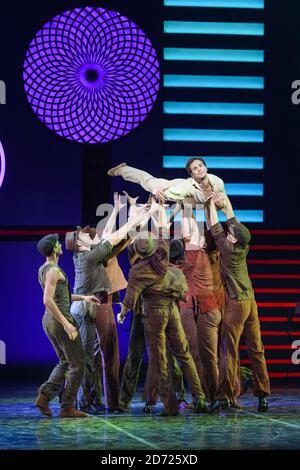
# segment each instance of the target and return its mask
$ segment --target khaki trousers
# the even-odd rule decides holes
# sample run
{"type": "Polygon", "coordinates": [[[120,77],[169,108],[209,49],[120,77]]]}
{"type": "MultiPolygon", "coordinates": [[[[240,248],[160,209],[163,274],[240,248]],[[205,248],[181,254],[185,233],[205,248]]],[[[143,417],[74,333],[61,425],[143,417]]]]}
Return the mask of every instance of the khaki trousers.
{"type": "Polygon", "coordinates": [[[109,408],[114,408],[118,406],[119,402],[119,369],[120,365],[119,356],[119,348],[116,324],[111,303],[98,305],[97,305],[95,323],[102,358],[103,370],[103,380],[104,392],[106,400],[106,406],[109,408]]]}
{"type": "Polygon", "coordinates": [[[173,195],[171,190],[170,196],[172,200],[181,200],[185,197],[188,196],[193,188],[191,184],[187,179],[179,178],[171,180],[160,178],[153,177],[152,175],[142,170],[133,167],[127,166],[119,169],[117,174],[127,181],[129,181],[138,184],[143,187],[143,189],[150,193],[155,194],[158,189],[161,188],[165,189],[168,188],[172,189],[173,188],[178,188],[180,194],[174,193],[173,195]]]}
{"type": "Polygon", "coordinates": [[[189,309],[181,308],[180,313],[182,323],[189,346],[191,354],[195,362],[200,379],[205,395],[207,401],[211,402],[215,400],[219,377],[218,358],[219,334],[222,318],[220,310],[215,309],[202,314],[199,309],[195,317],[192,307],[189,309]]]}
{"type": "Polygon", "coordinates": [[[184,376],[189,386],[194,402],[201,398],[205,398],[194,361],[191,355],[181,322],[178,308],[176,302],[167,301],[151,304],[147,302],[144,309],[145,314],[144,323],[145,336],[149,359],[149,362],[156,372],[158,384],[158,392],[165,406],[167,413],[178,412],[178,404],[170,375],[168,358],[166,348],[166,338],[167,338],[174,354],[181,364],[184,376]]]}
{"type": "Polygon", "coordinates": [[[220,354],[220,380],[216,396],[217,400],[226,398],[232,401],[234,400],[236,385],[236,378],[239,373],[239,344],[242,333],[244,333],[254,381],[254,396],[270,395],[270,386],[261,336],[257,305],[255,299],[244,300],[232,299],[227,295],[225,306],[223,323],[221,331],[220,354]]]}

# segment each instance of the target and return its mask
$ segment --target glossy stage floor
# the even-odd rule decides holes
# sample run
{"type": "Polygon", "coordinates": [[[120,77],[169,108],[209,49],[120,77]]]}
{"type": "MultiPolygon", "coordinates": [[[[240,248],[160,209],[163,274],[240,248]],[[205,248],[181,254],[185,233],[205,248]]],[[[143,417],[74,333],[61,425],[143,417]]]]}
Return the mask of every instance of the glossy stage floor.
{"type": "Polygon", "coordinates": [[[98,450],[183,450],[220,449],[293,450],[300,448],[300,387],[273,388],[269,411],[264,414],[256,413],[257,401],[250,393],[240,398],[241,409],[232,409],[209,415],[195,415],[189,410],[183,410],[178,417],[160,417],[156,415],[162,410],[162,405],[158,403],[152,415],[145,415],[142,410],[144,406],[139,392],[133,402],[130,412],[122,414],[104,414],[83,419],[60,419],[58,415],[59,409],[57,400],[52,403],[53,419],[42,417],[34,405],[37,384],[9,384],[1,385],[0,398],[0,450],[67,450],[71,449],[98,450]]]}

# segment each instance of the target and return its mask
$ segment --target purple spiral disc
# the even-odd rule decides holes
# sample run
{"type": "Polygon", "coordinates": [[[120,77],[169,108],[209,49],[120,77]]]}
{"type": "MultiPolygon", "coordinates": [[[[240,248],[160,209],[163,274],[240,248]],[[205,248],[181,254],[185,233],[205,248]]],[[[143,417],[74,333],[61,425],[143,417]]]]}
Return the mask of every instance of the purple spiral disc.
{"type": "Polygon", "coordinates": [[[116,12],[100,8],[85,7],[65,12],[55,17],[40,29],[28,47],[25,59],[23,75],[25,91],[30,105],[41,121],[49,128],[67,139],[83,143],[104,143],[118,139],[134,130],[147,116],[153,107],[158,94],[160,78],[159,65],[155,50],[143,31],[132,21],[116,12]]]}

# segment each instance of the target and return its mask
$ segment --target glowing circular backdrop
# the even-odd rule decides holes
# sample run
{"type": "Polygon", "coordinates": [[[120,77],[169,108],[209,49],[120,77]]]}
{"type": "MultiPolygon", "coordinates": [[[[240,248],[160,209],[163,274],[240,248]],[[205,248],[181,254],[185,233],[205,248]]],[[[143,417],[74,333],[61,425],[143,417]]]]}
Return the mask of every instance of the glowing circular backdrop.
{"type": "Polygon", "coordinates": [[[5,171],[5,156],[3,147],[0,141],[0,188],[2,184],[4,179],[5,171]]]}
{"type": "Polygon", "coordinates": [[[156,53],[150,41],[142,30],[132,21],[116,12],[100,8],[87,7],[74,9],[57,16],[43,26],[29,45],[25,58],[23,75],[26,94],[31,107],[43,123],[58,134],[68,139],[84,143],[104,143],[120,138],[135,129],[146,117],[153,107],[159,88],[160,73],[156,53]]]}

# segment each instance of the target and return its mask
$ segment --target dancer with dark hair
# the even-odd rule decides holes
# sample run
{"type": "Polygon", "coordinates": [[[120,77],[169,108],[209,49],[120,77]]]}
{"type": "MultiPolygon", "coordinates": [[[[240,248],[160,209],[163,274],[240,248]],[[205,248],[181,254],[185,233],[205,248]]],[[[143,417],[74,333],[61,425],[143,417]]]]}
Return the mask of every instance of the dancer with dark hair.
{"type": "Polygon", "coordinates": [[[86,413],[78,410],[73,406],[75,402],[77,393],[83,376],[85,360],[85,356],[80,336],[78,332],[76,323],[70,312],[71,301],[82,301],[90,304],[99,305],[99,300],[93,295],[71,295],[68,279],[65,273],[58,265],[59,259],[62,254],[62,248],[57,234],[50,234],[41,239],[38,244],[38,251],[46,257],[46,262],[39,268],[39,281],[44,291],[44,304],[46,308],[43,318],[43,327],[59,359],[59,363],[53,370],[47,381],[39,388],[39,394],[35,403],[43,415],[51,417],[52,413],[49,407],[49,402],[61,393],[61,402],[60,417],[65,418],[71,418],[88,417],[86,413]]]}
{"type": "Polygon", "coordinates": [[[215,175],[209,174],[204,158],[192,158],[187,163],[186,168],[190,176],[188,179],[180,178],[170,180],[154,177],[145,171],[128,166],[126,163],[122,163],[113,168],[108,171],[108,176],[120,176],[126,180],[140,185],[147,191],[155,195],[161,202],[172,201],[182,201],[190,197],[190,202],[198,204],[204,204],[211,196],[214,191],[222,194],[222,199],[218,200],[221,208],[226,203],[226,197],[223,180],[215,175]]]}

